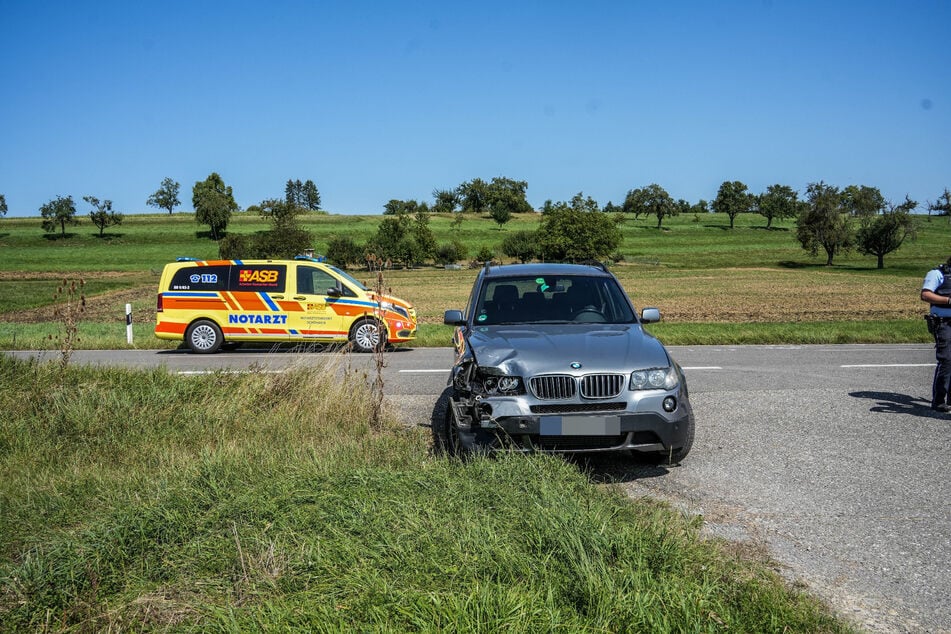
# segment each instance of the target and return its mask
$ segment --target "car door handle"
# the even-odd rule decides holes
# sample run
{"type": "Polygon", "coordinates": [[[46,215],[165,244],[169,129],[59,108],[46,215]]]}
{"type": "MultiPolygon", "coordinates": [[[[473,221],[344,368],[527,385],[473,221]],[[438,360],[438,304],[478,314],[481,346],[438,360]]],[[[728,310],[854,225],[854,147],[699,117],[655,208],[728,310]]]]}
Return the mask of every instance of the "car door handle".
{"type": "Polygon", "coordinates": [[[306,299],[306,296],[302,296],[298,295],[300,296],[294,296],[293,299],[298,301],[302,301],[306,299]]]}
{"type": "Polygon", "coordinates": [[[272,295],[271,298],[277,300],[283,300],[285,296],[281,295],[272,295]]]}

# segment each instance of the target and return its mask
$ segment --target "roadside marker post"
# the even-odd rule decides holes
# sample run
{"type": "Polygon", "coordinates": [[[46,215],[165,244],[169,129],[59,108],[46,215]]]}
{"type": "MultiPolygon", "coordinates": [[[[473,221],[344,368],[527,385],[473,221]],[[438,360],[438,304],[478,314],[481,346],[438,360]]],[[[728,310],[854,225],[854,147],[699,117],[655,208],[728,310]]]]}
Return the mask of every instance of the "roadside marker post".
{"type": "Polygon", "coordinates": [[[132,317],[132,306],[130,303],[126,303],[126,319],[127,339],[127,343],[132,346],[133,340],[132,317]]]}

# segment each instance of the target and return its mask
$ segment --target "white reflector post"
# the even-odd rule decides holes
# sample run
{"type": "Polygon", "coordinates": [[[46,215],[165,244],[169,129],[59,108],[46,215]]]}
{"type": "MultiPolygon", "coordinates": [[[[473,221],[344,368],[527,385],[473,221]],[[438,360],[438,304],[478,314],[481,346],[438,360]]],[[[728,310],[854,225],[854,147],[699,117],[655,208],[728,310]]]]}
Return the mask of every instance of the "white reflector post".
{"type": "Polygon", "coordinates": [[[130,303],[126,303],[126,316],[127,338],[127,343],[132,346],[133,340],[132,317],[132,306],[130,303]]]}

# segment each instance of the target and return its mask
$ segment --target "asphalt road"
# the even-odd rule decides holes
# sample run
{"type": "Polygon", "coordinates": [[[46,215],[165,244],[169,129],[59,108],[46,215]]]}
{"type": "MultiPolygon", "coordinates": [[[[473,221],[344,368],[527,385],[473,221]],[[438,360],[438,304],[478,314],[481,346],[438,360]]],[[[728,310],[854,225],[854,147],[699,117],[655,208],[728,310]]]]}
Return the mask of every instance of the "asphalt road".
{"type": "MultiPolygon", "coordinates": [[[[595,480],[619,483],[630,495],[660,497],[689,513],[703,514],[706,533],[767,550],[787,578],[802,581],[860,626],[875,632],[951,632],[951,489],[948,452],[951,447],[951,416],[932,412],[928,406],[934,359],[931,345],[848,345],[844,346],[806,346],[670,347],[672,354],[685,369],[698,426],[694,448],[681,467],[653,468],[625,460],[600,458],[588,462],[595,480]]],[[[427,424],[432,404],[446,382],[453,351],[442,349],[401,349],[386,354],[385,383],[389,401],[400,409],[408,423],[427,424]]],[[[255,350],[203,356],[174,351],[76,351],[73,363],[112,364],[143,367],[163,365],[173,372],[192,373],[218,369],[279,368],[295,363],[321,363],[327,355],[255,350]]],[[[369,355],[351,355],[351,364],[372,363],[369,355]]],[[[14,353],[55,359],[59,353],[14,353]]]]}

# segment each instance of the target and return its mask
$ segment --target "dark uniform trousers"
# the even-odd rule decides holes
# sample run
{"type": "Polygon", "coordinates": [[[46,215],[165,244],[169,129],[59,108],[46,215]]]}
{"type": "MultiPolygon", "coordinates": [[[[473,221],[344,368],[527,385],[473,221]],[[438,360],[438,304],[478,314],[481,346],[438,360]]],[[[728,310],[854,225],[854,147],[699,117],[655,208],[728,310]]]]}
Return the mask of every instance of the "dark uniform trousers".
{"type": "Polygon", "coordinates": [[[935,323],[936,359],[937,363],[934,376],[932,396],[932,407],[949,403],[949,384],[951,384],[951,318],[938,318],[935,323]]]}

